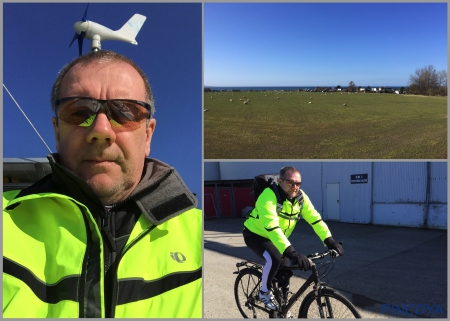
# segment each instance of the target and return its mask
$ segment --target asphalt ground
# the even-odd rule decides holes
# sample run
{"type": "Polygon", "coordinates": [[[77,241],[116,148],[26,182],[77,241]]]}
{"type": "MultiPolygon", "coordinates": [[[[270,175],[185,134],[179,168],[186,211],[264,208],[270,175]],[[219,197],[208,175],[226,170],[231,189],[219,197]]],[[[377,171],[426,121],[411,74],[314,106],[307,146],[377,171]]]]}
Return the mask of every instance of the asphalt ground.
{"type": "MultiPolygon", "coordinates": [[[[336,289],[353,303],[364,318],[447,318],[448,299],[447,294],[447,230],[438,230],[376,225],[368,225],[327,222],[335,241],[343,241],[344,256],[336,258],[333,269],[326,279],[327,283],[336,289]]],[[[230,218],[217,220],[205,220],[204,225],[204,318],[210,319],[219,318],[242,318],[235,302],[233,289],[236,276],[233,272],[237,270],[236,263],[245,260],[261,260],[245,245],[242,235],[244,218],[230,218]]],[[[308,254],[327,250],[312,229],[305,221],[300,221],[289,239],[299,253],[308,254]]],[[[291,290],[298,290],[309,275],[308,272],[296,272],[291,281],[291,290]]],[[[291,311],[295,318],[298,314],[299,302],[291,311]]]]}

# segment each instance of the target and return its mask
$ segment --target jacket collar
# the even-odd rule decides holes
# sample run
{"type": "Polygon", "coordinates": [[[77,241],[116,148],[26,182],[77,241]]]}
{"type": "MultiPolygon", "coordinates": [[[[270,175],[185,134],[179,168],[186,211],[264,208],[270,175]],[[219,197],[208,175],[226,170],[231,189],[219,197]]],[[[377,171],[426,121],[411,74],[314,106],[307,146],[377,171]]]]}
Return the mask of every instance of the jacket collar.
{"type": "Polygon", "coordinates": [[[299,191],[294,197],[290,198],[289,197],[288,195],[278,183],[277,186],[279,192],[282,199],[286,199],[290,201],[293,205],[296,199],[299,203],[303,201],[303,196],[302,191],[300,188],[299,191]]]}
{"type": "MultiPolygon", "coordinates": [[[[141,180],[136,188],[128,198],[114,205],[124,205],[128,202],[135,202],[142,212],[153,225],[157,225],[188,210],[197,206],[198,202],[194,194],[190,191],[174,168],[156,159],[150,158],[146,158],[144,163],[143,174],[141,180]]],[[[104,206],[87,183],[78,176],[63,166],[59,162],[59,154],[55,153],[47,156],[53,172],[31,186],[21,191],[16,198],[32,194],[47,192],[55,192],[69,196],[84,204],[92,211],[92,209],[103,210],[104,206]]]]}

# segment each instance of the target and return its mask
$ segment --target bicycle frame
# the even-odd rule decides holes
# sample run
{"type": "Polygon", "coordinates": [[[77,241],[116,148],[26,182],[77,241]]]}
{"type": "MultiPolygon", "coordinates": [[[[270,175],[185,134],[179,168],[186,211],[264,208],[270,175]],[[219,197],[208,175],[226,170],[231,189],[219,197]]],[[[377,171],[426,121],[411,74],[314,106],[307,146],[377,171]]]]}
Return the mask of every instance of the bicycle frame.
{"type": "MultiPolygon", "coordinates": [[[[281,313],[284,315],[289,311],[303,293],[305,293],[309,286],[314,283],[313,288],[316,300],[319,298],[321,290],[326,284],[320,281],[319,274],[318,276],[318,271],[315,264],[313,262],[312,267],[312,273],[298,291],[289,298],[288,303],[284,305],[281,309],[281,313]]],[[[299,267],[280,267],[280,269],[291,270],[299,270],[299,267]]],[[[323,310],[318,300],[318,306],[319,312],[322,318],[324,317],[323,310]]]]}
{"type": "MultiPolygon", "coordinates": [[[[278,311],[269,309],[252,304],[253,307],[266,312],[270,314],[272,313],[285,315],[292,307],[297,301],[302,294],[305,293],[310,285],[314,283],[313,288],[314,295],[321,318],[324,318],[324,314],[322,306],[320,303],[320,298],[322,290],[326,285],[326,283],[320,281],[318,269],[313,261],[317,259],[320,259],[331,253],[329,251],[321,254],[318,253],[308,256],[311,260],[311,269],[312,273],[305,282],[296,293],[292,295],[286,303],[280,298],[280,307],[278,311]]],[[[239,268],[244,266],[247,268],[252,268],[258,270],[262,270],[263,265],[257,262],[249,261],[246,261],[235,264],[239,271],[233,273],[237,275],[240,271],[239,268]]],[[[300,267],[280,267],[279,270],[300,270],[300,267]]],[[[253,293],[260,283],[256,284],[254,289],[250,292],[253,293]]],[[[280,297],[277,289],[273,290],[277,292],[276,296],[280,297]]],[[[330,306],[327,298],[328,307],[330,306]]],[[[247,302],[246,304],[251,304],[251,302],[247,302]]]]}

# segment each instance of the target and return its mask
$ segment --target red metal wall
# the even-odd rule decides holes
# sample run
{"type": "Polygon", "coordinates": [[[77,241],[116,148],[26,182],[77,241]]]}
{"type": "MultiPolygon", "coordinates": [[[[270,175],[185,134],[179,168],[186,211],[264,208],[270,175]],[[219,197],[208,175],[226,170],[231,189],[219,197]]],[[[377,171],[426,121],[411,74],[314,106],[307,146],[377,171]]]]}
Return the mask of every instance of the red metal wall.
{"type": "Polygon", "coordinates": [[[220,218],[233,217],[240,217],[242,209],[248,206],[254,206],[253,188],[234,187],[234,203],[235,213],[233,213],[233,209],[231,189],[230,187],[219,187],[218,190],[220,202],[220,212],[216,200],[215,187],[204,187],[204,212],[205,218],[218,218],[219,212],[221,213],[220,218]]]}
{"type": "Polygon", "coordinates": [[[241,213],[242,209],[248,206],[254,207],[254,198],[253,189],[251,188],[239,187],[235,187],[234,190],[235,208],[236,212],[236,216],[241,216],[241,213]]]}
{"type": "Polygon", "coordinates": [[[204,217],[207,218],[218,218],[217,215],[217,211],[218,209],[216,205],[216,201],[215,188],[213,187],[204,187],[204,198],[203,196],[204,204],[204,217]]]}

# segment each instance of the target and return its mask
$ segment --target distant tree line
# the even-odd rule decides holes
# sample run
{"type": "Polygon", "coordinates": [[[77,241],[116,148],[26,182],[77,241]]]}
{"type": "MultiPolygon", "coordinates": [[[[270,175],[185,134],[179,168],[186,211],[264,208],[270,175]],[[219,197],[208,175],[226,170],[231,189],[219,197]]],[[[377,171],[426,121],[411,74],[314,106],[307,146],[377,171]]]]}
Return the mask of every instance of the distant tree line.
{"type": "Polygon", "coordinates": [[[415,73],[410,75],[409,80],[409,93],[413,94],[422,95],[428,95],[432,96],[436,95],[447,96],[447,70],[436,71],[433,65],[428,65],[428,66],[421,68],[416,69],[415,73]]]}
{"type": "MultiPolygon", "coordinates": [[[[409,87],[407,88],[402,86],[398,92],[402,94],[405,93],[409,94],[434,96],[436,95],[447,96],[447,70],[436,71],[433,65],[429,65],[425,67],[416,69],[415,73],[410,75],[409,80],[409,87]]],[[[353,81],[350,81],[347,88],[343,89],[339,84],[336,89],[329,87],[317,87],[314,89],[304,89],[299,88],[298,91],[329,92],[339,91],[352,92],[360,91],[361,86],[357,87],[353,81]]],[[[391,88],[380,87],[376,92],[385,93],[393,93],[395,89],[391,88]]],[[[214,90],[206,87],[203,92],[218,92],[219,90],[214,90]]],[[[373,92],[370,86],[366,86],[365,92],[373,92]]],[[[239,92],[242,90],[233,89],[232,92],[239,92]]],[[[223,91],[231,91],[229,90],[221,90],[223,91]]],[[[260,91],[266,91],[265,89],[260,91]]]]}

